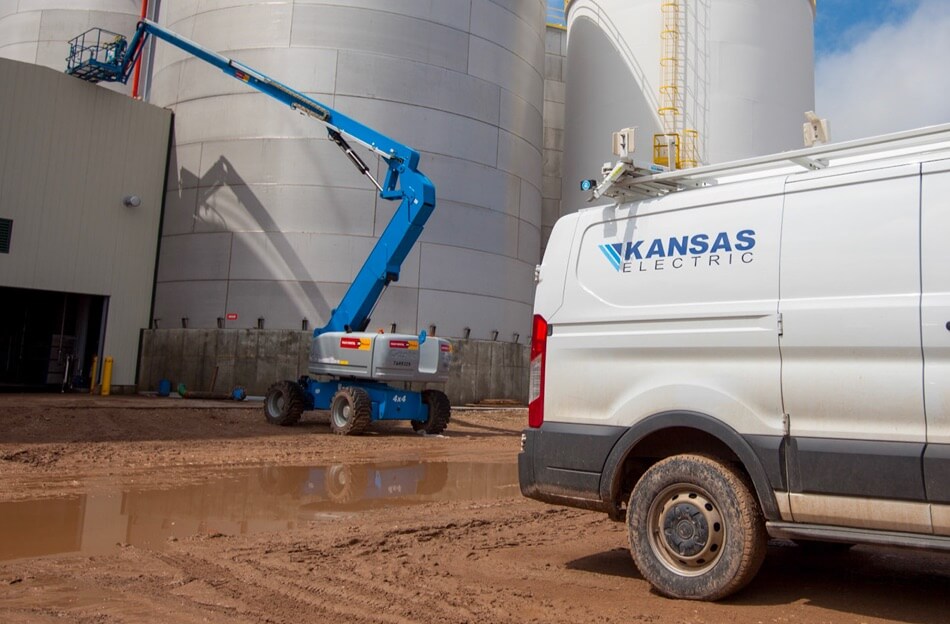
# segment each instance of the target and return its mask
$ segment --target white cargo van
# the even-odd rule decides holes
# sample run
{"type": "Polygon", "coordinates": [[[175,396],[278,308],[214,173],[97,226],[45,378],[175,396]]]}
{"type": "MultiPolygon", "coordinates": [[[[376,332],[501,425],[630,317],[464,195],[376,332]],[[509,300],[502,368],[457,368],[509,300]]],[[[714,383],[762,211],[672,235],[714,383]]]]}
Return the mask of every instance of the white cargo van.
{"type": "Polygon", "coordinates": [[[874,543],[950,550],[950,124],[901,134],[680,172],[615,177],[613,205],[585,209],[558,220],[539,268],[531,356],[531,398],[519,467],[522,494],[541,501],[602,511],[628,524],[631,555],[644,577],[667,597],[714,600],[740,589],[752,579],[764,559],[768,536],[810,543],[874,543]]]}

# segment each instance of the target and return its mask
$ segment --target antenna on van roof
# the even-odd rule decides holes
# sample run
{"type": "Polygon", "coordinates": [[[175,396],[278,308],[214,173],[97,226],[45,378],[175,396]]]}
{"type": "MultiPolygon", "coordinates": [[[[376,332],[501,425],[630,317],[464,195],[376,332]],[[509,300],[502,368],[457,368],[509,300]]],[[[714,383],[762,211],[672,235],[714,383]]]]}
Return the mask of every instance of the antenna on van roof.
{"type": "Polygon", "coordinates": [[[818,117],[814,111],[807,111],[805,114],[806,121],[803,125],[804,143],[805,147],[810,147],[823,144],[830,142],[830,127],[827,119],[818,117]]]}
{"type": "Polygon", "coordinates": [[[591,191],[588,201],[594,201],[603,196],[614,197],[616,194],[609,192],[612,186],[630,176],[647,176],[668,171],[668,168],[657,164],[637,165],[634,161],[636,127],[628,127],[612,133],[612,151],[619,159],[616,164],[608,162],[603,164],[602,171],[603,180],[599,183],[594,179],[581,180],[580,187],[583,192],[591,191]]]}

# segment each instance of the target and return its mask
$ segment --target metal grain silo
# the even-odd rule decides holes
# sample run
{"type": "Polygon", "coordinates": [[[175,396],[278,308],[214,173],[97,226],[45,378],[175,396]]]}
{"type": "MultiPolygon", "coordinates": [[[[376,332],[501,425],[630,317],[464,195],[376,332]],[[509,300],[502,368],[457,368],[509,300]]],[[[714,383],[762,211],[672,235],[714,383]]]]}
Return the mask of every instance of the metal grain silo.
{"type": "MultiPolygon", "coordinates": [[[[56,0],[28,1],[0,1],[0,57],[46,66],[61,71],[65,69],[65,60],[69,52],[67,41],[93,27],[100,27],[117,33],[130,34],[138,21],[142,5],[142,0],[56,0]]],[[[109,87],[127,93],[132,86],[109,87]]]]}
{"type": "MultiPolygon", "coordinates": [[[[369,327],[413,332],[435,326],[437,335],[510,340],[529,336],[534,268],[539,258],[540,238],[544,23],[544,0],[441,0],[437,2],[374,0],[347,3],[313,0],[225,3],[190,1],[163,2],[158,20],[170,29],[287,84],[422,152],[421,168],[436,185],[437,206],[422,238],[403,267],[402,277],[385,292],[369,327]]],[[[394,210],[327,139],[325,128],[168,46],[157,44],[149,100],[176,112],[154,315],[160,327],[297,328],[323,326],[394,210]]]]}
{"type": "Polygon", "coordinates": [[[585,195],[578,190],[578,180],[599,176],[601,163],[615,159],[611,152],[610,132],[637,125],[637,162],[653,162],[654,136],[673,131],[681,137],[684,148],[692,141],[693,154],[683,158],[683,166],[721,162],[802,147],[803,113],[814,109],[813,29],[816,4],[811,0],[572,0],[567,9],[568,32],[565,109],[566,119],[561,212],[571,212],[584,205],[585,195]]]}

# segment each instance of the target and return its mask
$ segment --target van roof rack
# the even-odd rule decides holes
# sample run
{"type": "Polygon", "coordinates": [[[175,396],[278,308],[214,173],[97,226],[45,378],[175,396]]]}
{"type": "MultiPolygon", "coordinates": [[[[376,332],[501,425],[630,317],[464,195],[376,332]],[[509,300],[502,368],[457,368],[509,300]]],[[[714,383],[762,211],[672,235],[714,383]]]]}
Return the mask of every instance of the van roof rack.
{"type": "Polygon", "coordinates": [[[598,185],[592,187],[589,202],[603,197],[610,197],[622,202],[657,197],[673,192],[716,185],[740,179],[761,178],[810,170],[818,170],[850,163],[880,160],[906,154],[914,154],[950,148],[950,123],[838,143],[823,145],[695,168],[656,173],[633,164],[630,159],[621,159],[610,170],[606,164],[604,180],[598,185]]]}

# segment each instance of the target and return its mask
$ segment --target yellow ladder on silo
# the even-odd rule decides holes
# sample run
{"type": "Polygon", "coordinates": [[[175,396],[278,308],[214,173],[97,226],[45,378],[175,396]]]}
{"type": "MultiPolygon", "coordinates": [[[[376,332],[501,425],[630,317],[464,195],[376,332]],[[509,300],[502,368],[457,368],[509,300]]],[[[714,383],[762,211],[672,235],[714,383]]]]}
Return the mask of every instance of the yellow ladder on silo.
{"type": "Polygon", "coordinates": [[[680,0],[661,0],[662,23],[660,36],[661,40],[660,64],[661,68],[661,85],[659,89],[658,113],[662,126],[663,133],[654,135],[654,164],[679,169],[697,166],[699,134],[696,130],[680,130],[683,116],[681,105],[684,94],[682,90],[682,27],[684,16],[680,0]]]}

